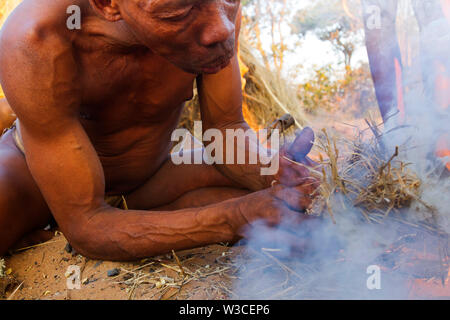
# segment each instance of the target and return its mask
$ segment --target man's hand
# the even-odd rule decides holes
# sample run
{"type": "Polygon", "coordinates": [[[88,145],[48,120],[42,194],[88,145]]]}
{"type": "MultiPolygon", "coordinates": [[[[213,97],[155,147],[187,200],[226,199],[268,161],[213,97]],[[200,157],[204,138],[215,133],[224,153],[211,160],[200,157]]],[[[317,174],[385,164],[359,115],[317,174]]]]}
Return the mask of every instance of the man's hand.
{"type": "Polygon", "coordinates": [[[309,168],[317,168],[318,164],[313,161],[307,156],[311,150],[314,142],[314,133],[312,129],[307,126],[297,137],[292,144],[283,146],[279,153],[280,168],[278,172],[275,176],[276,181],[287,187],[297,187],[301,189],[301,191],[306,191],[317,188],[319,181],[311,176],[309,168]]]}
{"type": "Polygon", "coordinates": [[[299,224],[309,217],[301,212],[311,205],[312,199],[310,195],[314,189],[310,184],[308,187],[300,186],[295,188],[291,188],[280,185],[276,186],[253,193],[241,198],[237,199],[238,210],[234,211],[230,221],[236,222],[240,225],[252,224],[257,221],[263,220],[270,226],[278,226],[282,221],[287,219],[295,224],[299,224]]]}
{"type": "Polygon", "coordinates": [[[312,148],[314,140],[314,131],[310,128],[305,128],[297,137],[293,143],[285,146],[279,151],[280,164],[280,168],[274,179],[279,184],[274,184],[269,188],[254,193],[244,197],[239,211],[243,218],[250,224],[254,221],[263,219],[271,226],[278,225],[281,221],[287,218],[294,223],[300,223],[309,217],[301,213],[311,207],[314,193],[320,182],[310,174],[308,167],[317,168],[318,164],[314,162],[307,157],[312,148]]]}
{"type": "MultiPolygon", "coordinates": [[[[308,249],[309,240],[303,236],[313,228],[316,217],[312,217],[304,213],[307,209],[311,207],[315,191],[320,182],[310,174],[308,167],[317,168],[318,164],[307,157],[313,145],[314,139],[314,134],[311,128],[305,128],[297,137],[293,143],[283,147],[279,154],[280,160],[280,168],[278,174],[274,177],[279,184],[275,184],[271,187],[251,194],[240,199],[240,203],[233,219],[241,224],[252,226],[254,222],[263,220],[270,227],[277,226],[284,222],[283,227],[274,233],[267,233],[264,237],[264,245],[289,245],[292,252],[301,253],[308,249]],[[287,223],[289,230],[285,229],[287,223]]],[[[248,228],[243,228],[240,235],[244,237],[248,228]]]]}

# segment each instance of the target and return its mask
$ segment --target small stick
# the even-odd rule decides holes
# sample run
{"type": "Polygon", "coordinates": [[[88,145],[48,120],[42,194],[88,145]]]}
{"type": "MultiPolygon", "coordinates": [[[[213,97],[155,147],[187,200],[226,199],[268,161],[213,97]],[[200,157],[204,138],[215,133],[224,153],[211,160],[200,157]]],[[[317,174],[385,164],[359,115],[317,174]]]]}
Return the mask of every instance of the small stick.
{"type": "Polygon", "coordinates": [[[137,282],[136,280],[133,284],[132,288],[130,290],[129,297],[128,295],[128,300],[132,300],[133,299],[133,295],[135,290],[137,286],[137,282]]]}
{"type": "Polygon", "coordinates": [[[265,248],[260,249],[263,251],[270,252],[280,252],[283,250],[279,249],[265,248]]]}
{"type": "Polygon", "coordinates": [[[381,172],[382,174],[384,170],[389,164],[390,166],[390,164],[394,158],[396,158],[399,154],[399,148],[400,147],[396,146],[394,154],[393,154],[386,164],[385,164],[381,167],[379,171],[381,175],[381,172]]]}
{"type": "Polygon", "coordinates": [[[66,240],[56,240],[54,241],[49,241],[42,243],[26,247],[18,249],[14,251],[15,253],[24,251],[28,249],[29,249],[46,245],[53,243],[55,243],[64,241],[66,240]]]}
{"type": "Polygon", "coordinates": [[[273,295],[268,299],[270,300],[274,300],[281,297],[281,298],[286,294],[291,291],[295,289],[295,288],[296,287],[292,286],[284,290],[273,295]]]}
{"type": "Polygon", "coordinates": [[[302,163],[297,162],[285,156],[282,157],[282,158],[295,165],[301,166],[304,167],[309,170],[309,171],[313,177],[317,178],[322,177],[322,173],[321,172],[317,170],[312,167],[306,165],[302,163]]]}
{"type": "Polygon", "coordinates": [[[122,196],[123,206],[124,210],[129,210],[128,207],[127,202],[124,196],[122,194],[121,198],[122,196]]]}
{"type": "Polygon", "coordinates": [[[146,267],[154,264],[154,261],[150,261],[152,262],[147,263],[136,268],[129,271],[124,269],[126,272],[130,273],[134,273],[134,272],[144,268],[146,267]]]}
{"type": "Polygon", "coordinates": [[[265,251],[263,251],[261,252],[270,258],[274,261],[283,269],[289,272],[295,276],[299,279],[302,280],[302,277],[299,275],[293,270],[284,264],[272,255],[269,253],[265,251]]]}
{"type": "Polygon", "coordinates": [[[184,271],[184,269],[179,259],[174,250],[172,250],[172,253],[176,261],[178,266],[179,266],[183,280],[186,276],[186,275],[184,271]]]}
{"type": "Polygon", "coordinates": [[[23,280],[11,294],[7,299],[8,300],[12,300],[13,297],[23,284],[24,282],[23,280]]]}

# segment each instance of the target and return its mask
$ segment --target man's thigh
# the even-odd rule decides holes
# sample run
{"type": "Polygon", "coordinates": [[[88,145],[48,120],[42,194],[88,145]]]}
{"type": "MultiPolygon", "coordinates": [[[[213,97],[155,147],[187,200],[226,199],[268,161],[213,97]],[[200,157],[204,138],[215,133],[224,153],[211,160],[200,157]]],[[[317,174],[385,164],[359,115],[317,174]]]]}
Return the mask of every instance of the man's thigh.
{"type": "MultiPolygon", "coordinates": [[[[169,158],[154,176],[142,186],[126,197],[129,208],[147,210],[168,205],[185,195],[195,190],[210,188],[229,188],[241,190],[243,189],[235,182],[226,177],[216,169],[214,165],[200,164],[188,164],[174,165],[169,156],[169,158]]],[[[201,149],[197,149],[186,152],[201,152],[201,149]]],[[[216,191],[212,191],[211,196],[216,191]]]]}
{"type": "Polygon", "coordinates": [[[207,188],[202,188],[187,192],[179,198],[171,203],[154,209],[155,210],[167,211],[171,211],[189,208],[195,208],[207,206],[212,204],[221,202],[235,198],[243,197],[252,192],[248,190],[225,187],[209,187],[207,188]]]}
{"type": "Polygon", "coordinates": [[[39,189],[33,179],[29,171],[24,157],[14,144],[10,130],[0,138],[0,255],[4,254],[10,247],[25,235],[34,230],[45,226],[51,220],[51,213],[39,189]]]}

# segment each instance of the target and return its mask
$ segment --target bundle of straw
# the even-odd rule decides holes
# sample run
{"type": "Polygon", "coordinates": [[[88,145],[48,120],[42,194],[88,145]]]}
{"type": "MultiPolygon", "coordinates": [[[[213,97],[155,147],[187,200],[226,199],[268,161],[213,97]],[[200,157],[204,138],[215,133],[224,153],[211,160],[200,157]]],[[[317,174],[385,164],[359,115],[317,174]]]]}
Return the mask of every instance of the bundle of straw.
{"type": "MultiPolygon", "coordinates": [[[[359,131],[357,137],[350,139],[335,135],[330,135],[325,128],[317,135],[315,146],[319,152],[318,159],[320,166],[315,168],[305,167],[310,171],[311,175],[321,182],[314,195],[315,199],[307,214],[320,216],[327,212],[335,224],[336,222],[334,209],[337,207],[358,209],[353,211],[359,211],[367,222],[373,222],[380,223],[386,218],[396,213],[395,220],[413,220],[421,222],[421,226],[435,232],[442,233],[437,222],[437,209],[422,199],[422,180],[411,168],[412,163],[400,159],[400,147],[396,147],[394,152],[389,153],[383,141],[383,135],[374,122],[366,121],[369,127],[363,131],[359,131]],[[413,210],[402,210],[410,208],[413,203],[418,204],[429,213],[430,218],[422,219],[411,218],[402,214],[406,212],[412,214],[413,210]],[[369,138],[364,133],[370,129],[373,137],[369,138]]],[[[292,161],[301,167],[305,165],[292,161]]]]}
{"type": "Polygon", "coordinates": [[[342,139],[338,142],[336,137],[331,137],[324,128],[318,137],[316,145],[320,152],[319,158],[321,166],[320,171],[313,171],[314,175],[321,180],[321,186],[316,190],[317,197],[309,214],[319,215],[326,210],[336,224],[333,212],[333,206],[336,202],[336,194],[344,196],[345,202],[349,203],[354,207],[359,209],[368,222],[379,222],[379,216],[387,217],[393,211],[410,206],[413,201],[421,201],[420,196],[421,179],[409,168],[410,164],[397,159],[400,148],[396,147],[395,152],[389,156],[381,141],[377,136],[367,141],[363,141],[361,133],[356,140],[342,139]],[[339,151],[347,148],[348,153],[339,151]]]}

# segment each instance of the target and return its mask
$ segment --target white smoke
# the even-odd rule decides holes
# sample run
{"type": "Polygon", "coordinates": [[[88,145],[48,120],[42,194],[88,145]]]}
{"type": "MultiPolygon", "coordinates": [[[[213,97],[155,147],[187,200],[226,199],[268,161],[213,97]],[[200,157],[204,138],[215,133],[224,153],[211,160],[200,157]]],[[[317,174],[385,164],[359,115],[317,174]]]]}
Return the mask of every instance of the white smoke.
{"type": "MultiPolygon", "coordinates": [[[[408,240],[411,236],[398,223],[388,220],[381,224],[370,224],[361,218],[361,211],[337,193],[332,199],[332,206],[336,224],[326,215],[321,218],[309,220],[296,228],[291,221],[285,220],[278,228],[270,228],[261,223],[252,227],[248,232],[247,249],[239,259],[240,267],[235,289],[240,298],[265,299],[399,299],[411,297],[410,286],[411,275],[400,272],[399,266],[405,263],[400,256],[396,262],[387,252],[391,252],[394,244],[408,240]],[[372,275],[367,273],[371,266],[380,266],[381,286],[377,289],[370,288],[367,283],[372,275]]],[[[450,37],[448,21],[436,20],[422,30],[422,40],[412,39],[422,44],[421,57],[416,55],[408,73],[415,77],[404,76],[406,118],[402,119],[400,115],[393,115],[385,125],[383,141],[388,159],[399,146],[400,153],[398,159],[410,164],[410,169],[415,172],[422,182],[420,189],[420,201],[413,202],[411,206],[402,210],[402,217],[414,224],[425,220],[433,222],[440,229],[450,234],[450,181],[445,165],[450,159],[436,157],[436,142],[442,137],[449,136],[449,110],[440,108],[433,97],[435,74],[433,67],[434,59],[439,58],[447,68],[447,77],[450,69],[450,39],[442,41],[450,37]]],[[[427,251],[439,257],[440,248],[435,245],[427,251]]]]}

